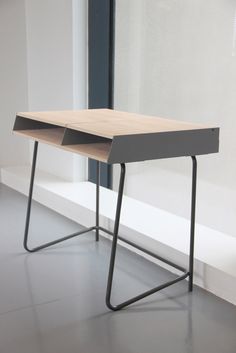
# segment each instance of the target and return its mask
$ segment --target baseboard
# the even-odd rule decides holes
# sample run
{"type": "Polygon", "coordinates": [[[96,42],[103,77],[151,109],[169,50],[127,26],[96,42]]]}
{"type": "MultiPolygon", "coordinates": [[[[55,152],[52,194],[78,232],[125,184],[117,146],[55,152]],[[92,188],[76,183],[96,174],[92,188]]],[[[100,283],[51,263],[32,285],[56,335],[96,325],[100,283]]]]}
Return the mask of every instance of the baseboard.
{"type": "MultiPolygon", "coordinates": [[[[188,262],[189,236],[189,230],[190,222],[184,218],[156,208],[128,197],[124,196],[121,218],[120,234],[128,239],[136,242],[140,245],[174,261],[186,267],[188,262]]],[[[236,305],[236,273],[235,269],[236,253],[236,238],[196,223],[195,268],[194,282],[203,288],[236,305]]],[[[76,183],[68,182],[43,172],[37,170],[34,191],[34,199],[44,205],[69,218],[83,225],[88,226],[94,225],[95,215],[95,185],[89,182],[80,182],[76,183]]],[[[26,195],[28,190],[30,171],[30,166],[23,167],[10,167],[1,169],[1,182],[26,195]]],[[[101,187],[101,203],[100,207],[101,225],[112,229],[115,213],[117,192],[101,187]]]]}

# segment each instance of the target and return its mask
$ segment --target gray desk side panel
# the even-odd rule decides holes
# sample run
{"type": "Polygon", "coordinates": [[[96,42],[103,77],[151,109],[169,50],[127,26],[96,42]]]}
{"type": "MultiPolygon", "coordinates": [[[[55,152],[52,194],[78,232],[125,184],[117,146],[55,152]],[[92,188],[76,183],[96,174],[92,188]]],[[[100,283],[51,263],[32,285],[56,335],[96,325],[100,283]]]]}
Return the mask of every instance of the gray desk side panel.
{"type": "Polygon", "coordinates": [[[120,163],[140,161],[155,159],[168,158],[184,156],[193,156],[212,153],[217,153],[219,149],[219,128],[212,128],[206,129],[158,133],[117,136],[114,137],[108,161],[108,163],[120,163]]]}

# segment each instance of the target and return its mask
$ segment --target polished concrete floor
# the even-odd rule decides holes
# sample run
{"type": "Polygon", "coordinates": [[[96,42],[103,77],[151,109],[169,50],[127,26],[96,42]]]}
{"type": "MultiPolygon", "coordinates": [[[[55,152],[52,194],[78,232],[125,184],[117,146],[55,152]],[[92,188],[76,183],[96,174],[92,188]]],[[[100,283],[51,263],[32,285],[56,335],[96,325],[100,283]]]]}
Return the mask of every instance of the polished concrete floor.
{"type": "MultiPolygon", "coordinates": [[[[111,312],[106,308],[104,300],[111,242],[102,238],[98,244],[94,240],[94,234],[90,233],[38,253],[28,254],[23,250],[22,243],[26,204],[26,197],[0,184],[0,336],[0,353],[143,353],[236,353],[236,307],[196,287],[190,296],[187,292],[187,282],[181,282],[154,295],[120,312],[111,312]]],[[[114,302],[124,299],[168,279],[173,278],[173,275],[123,248],[119,248],[113,295],[114,302]]],[[[78,225],[42,206],[34,203],[33,208],[31,232],[32,244],[36,244],[77,230],[78,225]]]]}

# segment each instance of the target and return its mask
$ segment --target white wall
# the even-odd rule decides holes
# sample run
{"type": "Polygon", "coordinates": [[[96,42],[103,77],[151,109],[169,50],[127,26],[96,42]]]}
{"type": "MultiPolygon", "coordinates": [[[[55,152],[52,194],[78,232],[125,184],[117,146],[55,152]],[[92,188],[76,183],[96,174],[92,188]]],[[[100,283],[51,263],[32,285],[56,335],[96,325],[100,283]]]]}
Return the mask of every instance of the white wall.
{"type": "MultiPolygon", "coordinates": [[[[0,5],[0,40],[1,44],[0,67],[0,89],[1,93],[0,108],[0,166],[20,164],[26,164],[30,162],[29,147],[29,142],[19,137],[11,135],[16,111],[83,109],[87,104],[87,0],[1,0],[0,5]]],[[[44,170],[68,180],[86,180],[86,159],[77,155],[55,149],[44,145],[40,145],[38,164],[39,169],[44,170]]]]}
{"type": "MultiPolygon", "coordinates": [[[[40,110],[59,110],[82,109],[86,107],[86,58],[87,54],[86,31],[86,0],[26,0],[26,15],[28,67],[29,110],[35,111],[40,110]]],[[[86,159],[58,149],[50,147],[41,144],[38,162],[39,169],[44,170],[68,180],[84,180],[86,176],[86,159]]]]}
{"type": "Polygon", "coordinates": [[[27,95],[27,74],[26,51],[26,37],[24,0],[0,0],[0,41],[1,45],[0,62],[0,150],[0,166],[15,164],[20,164],[28,162],[29,152],[28,142],[16,137],[11,134],[16,112],[26,110],[28,102],[27,95]]]}
{"type": "MultiPolygon", "coordinates": [[[[197,221],[214,229],[236,236],[235,218],[236,210],[236,166],[235,162],[236,142],[235,136],[236,128],[235,120],[236,104],[236,57],[232,56],[233,26],[236,7],[235,1],[229,0],[117,0],[115,108],[194,122],[209,123],[221,127],[220,142],[220,154],[199,157],[199,168],[197,214],[197,221]]],[[[185,217],[189,217],[189,201],[191,162],[189,158],[174,159],[140,163],[128,166],[126,186],[126,194],[185,217]]],[[[116,167],[115,172],[115,185],[117,184],[118,172],[116,167]]]]}

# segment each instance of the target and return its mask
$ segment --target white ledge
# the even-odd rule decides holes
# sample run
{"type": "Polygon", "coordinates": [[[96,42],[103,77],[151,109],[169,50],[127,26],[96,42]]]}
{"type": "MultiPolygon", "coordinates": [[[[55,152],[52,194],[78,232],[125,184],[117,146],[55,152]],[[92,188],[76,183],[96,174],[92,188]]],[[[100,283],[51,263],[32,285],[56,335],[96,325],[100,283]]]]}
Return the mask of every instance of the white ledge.
{"type": "MultiPolygon", "coordinates": [[[[183,218],[133,199],[124,195],[122,207],[120,233],[125,236],[154,251],[158,250],[164,255],[186,266],[189,249],[189,235],[190,221],[183,218]]],[[[236,305],[236,238],[196,223],[195,260],[195,283],[207,289],[236,305]]],[[[43,172],[37,170],[34,191],[34,199],[73,220],[86,226],[94,225],[95,199],[95,185],[90,182],[80,182],[76,183],[68,182],[43,172]]],[[[30,166],[25,167],[9,167],[1,169],[1,182],[27,195],[30,175],[30,166]]],[[[114,220],[116,203],[117,193],[111,190],[101,187],[100,205],[101,223],[109,227],[114,220]]]]}

